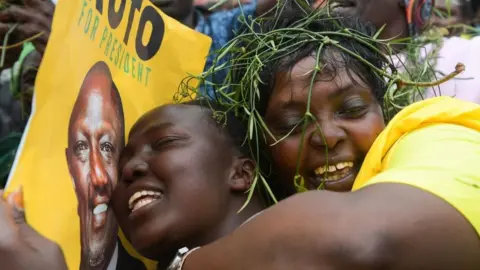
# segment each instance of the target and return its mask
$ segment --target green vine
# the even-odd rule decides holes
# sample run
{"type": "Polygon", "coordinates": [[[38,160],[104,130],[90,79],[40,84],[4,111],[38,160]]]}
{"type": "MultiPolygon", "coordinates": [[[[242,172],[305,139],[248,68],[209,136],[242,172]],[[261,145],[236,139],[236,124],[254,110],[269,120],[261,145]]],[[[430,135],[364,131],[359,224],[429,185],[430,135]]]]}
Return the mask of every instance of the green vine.
{"type": "MultiPolygon", "coordinates": [[[[329,47],[342,51],[362,63],[379,77],[386,81],[389,87],[385,97],[385,107],[388,114],[392,115],[405,106],[413,102],[414,90],[437,85],[455,76],[463,71],[463,65],[459,64],[455,70],[444,78],[434,80],[434,72],[430,66],[429,57],[434,57],[438,52],[437,48],[430,54],[422,65],[415,66],[413,61],[420,55],[421,45],[433,42],[437,47],[441,47],[440,36],[427,36],[423,39],[406,41],[409,45],[407,51],[407,63],[403,68],[406,72],[399,73],[390,66],[380,68],[364,59],[361,55],[344,47],[340,41],[346,39],[353,39],[380,55],[384,55],[386,62],[392,62],[387,52],[393,52],[392,43],[388,40],[382,40],[378,39],[383,28],[374,35],[370,36],[345,28],[339,23],[339,19],[331,16],[328,7],[312,11],[305,5],[306,1],[300,0],[293,1],[304,13],[305,17],[285,28],[277,28],[272,31],[262,31],[262,25],[266,22],[278,24],[278,15],[286,9],[287,1],[279,1],[273,13],[252,20],[243,20],[246,30],[240,33],[220,50],[215,53],[216,59],[211,67],[198,76],[189,76],[180,86],[175,98],[178,103],[195,96],[203,98],[203,94],[199,92],[197,87],[192,86],[192,81],[197,81],[199,86],[209,86],[214,88],[217,102],[248,122],[248,132],[244,142],[250,144],[252,156],[256,158],[257,166],[255,179],[244,206],[248,204],[259,179],[274,201],[277,202],[264,176],[266,172],[261,171],[262,166],[260,157],[261,153],[260,145],[265,144],[268,138],[276,144],[284,139],[301,124],[302,130],[296,167],[296,175],[293,180],[298,192],[306,191],[305,182],[299,173],[301,153],[306,129],[308,125],[315,123],[319,133],[323,136],[321,126],[310,111],[312,91],[316,75],[322,71],[323,66],[321,56],[321,52],[329,47]],[[284,137],[278,138],[272,134],[261,115],[257,106],[260,101],[261,86],[265,84],[260,78],[260,74],[267,65],[274,64],[300,47],[307,45],[313,45],[317,47],[315,68],[310,72],[306,73],[311,77],[306,110],[301,122],[296,126],[284,137]],[[308,25],[318,20],[331,22],[334,30],[313,32],[308,30],[308,25]],[[228,69],[228,74],[220,85],[209,80],[217,71],[228,69]],[[218,66],[218,61],[225,57],[229,57],[227,62],[218,66]]],[[[323,189],[323,182],[318,188],[323,189]]],[[[226,114],[219,113],[220,118],[226,114]]]]}

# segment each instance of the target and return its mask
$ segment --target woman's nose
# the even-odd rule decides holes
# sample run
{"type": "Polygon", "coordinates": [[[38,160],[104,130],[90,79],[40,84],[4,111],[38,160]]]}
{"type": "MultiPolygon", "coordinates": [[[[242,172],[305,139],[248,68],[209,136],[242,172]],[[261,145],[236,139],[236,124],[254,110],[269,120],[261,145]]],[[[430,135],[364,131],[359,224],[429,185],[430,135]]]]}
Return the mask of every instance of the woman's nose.
{"type": "Polygon", "coordinates": [[[124,166],[122,170],[122,179],[127,182],[131,183],[140,178],[148,174],[148,163],[146,162],[142,159],[138,157],[134,157],[128,161],[124,166]]]}
{"type": "Polygon", "coordinates": [[[310,139],[310,144],[317,148],[323,148],[334,149],[338,143],[344,140],[346,136],[344,129],[340,127],[333,121],[330,118],[329,120],[313,123],[314,127],[313,127],[310,139]]]}

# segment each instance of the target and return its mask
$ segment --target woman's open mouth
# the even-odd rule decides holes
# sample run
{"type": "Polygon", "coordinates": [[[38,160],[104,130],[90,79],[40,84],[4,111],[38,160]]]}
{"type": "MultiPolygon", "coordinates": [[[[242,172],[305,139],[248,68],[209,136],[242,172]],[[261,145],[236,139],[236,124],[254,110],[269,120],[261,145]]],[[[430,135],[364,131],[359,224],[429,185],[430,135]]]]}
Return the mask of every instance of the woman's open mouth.
{"type": "Polygon", "coordinates": [[[340,162],[335,164],[328,164],[321,166],[314,170],[314,172],[309,178],[309,183],[317,188],[320,186],[324,186],[325,188],[330,190],[330,186],[334,190],[336,190],[335,186],[339,185],[341,187],[339,191],[343,191],[344,186],[351,188],[351,184],[353,184],[354,178],[356,173],[355,164],[353,161],[348,161],[344,162],[340,162]]]}
{"type": "Polygon", "coordinates": [[[315,175],[318,176],[322,177],[322,179],[326,182],[330,182],[339,180],[352,173],[354,163],[352,162],[341,162],[336,164],[330,165],[326,165],[315,169],[315,175]]]}
{"type": "Polygon", "coordinates": [[[163,197],[163,195],[161,192],[148,190],[141,190],[143,191],[138,191],[133,194],[130,198],[128,204],[129,209],[131,213],[133,213],[157,201],[163,197]]]}

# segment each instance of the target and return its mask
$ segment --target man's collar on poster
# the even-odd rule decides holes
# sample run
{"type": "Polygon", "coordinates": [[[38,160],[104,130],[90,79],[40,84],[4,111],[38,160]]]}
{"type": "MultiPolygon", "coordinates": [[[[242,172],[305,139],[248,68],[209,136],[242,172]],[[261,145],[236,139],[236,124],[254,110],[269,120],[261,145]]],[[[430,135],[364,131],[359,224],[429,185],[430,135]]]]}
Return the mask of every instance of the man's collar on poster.
{"type": "Polygon", "coordinates": [[[116,243],[115,249],[109,264],[107,270],[116,270],[118,259],[118,243],[116,243]]]}

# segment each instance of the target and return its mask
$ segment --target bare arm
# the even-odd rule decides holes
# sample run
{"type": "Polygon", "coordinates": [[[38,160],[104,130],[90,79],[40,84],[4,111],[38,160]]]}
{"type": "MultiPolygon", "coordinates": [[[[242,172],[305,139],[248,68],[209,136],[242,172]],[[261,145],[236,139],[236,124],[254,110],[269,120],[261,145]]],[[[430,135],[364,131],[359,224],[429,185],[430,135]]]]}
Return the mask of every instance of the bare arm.
{"type": "Polygon", "coordinates": [[[352,193],[335,193],[320,191],[310,192],[295,196],[269,209],[252,221],[228,236],[191,254],[187,259],[183,270],[208,269],[263,269],[267,270],[296,269],[435,269],[477,269],[480,264],[480,241],[477,234],[467,220],[451,206],[440,198],[419,189],[402,184],[377,184],[352,193]]]}

